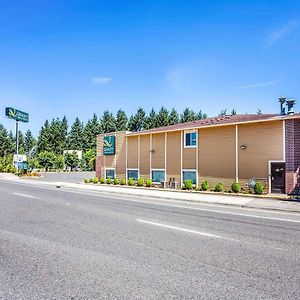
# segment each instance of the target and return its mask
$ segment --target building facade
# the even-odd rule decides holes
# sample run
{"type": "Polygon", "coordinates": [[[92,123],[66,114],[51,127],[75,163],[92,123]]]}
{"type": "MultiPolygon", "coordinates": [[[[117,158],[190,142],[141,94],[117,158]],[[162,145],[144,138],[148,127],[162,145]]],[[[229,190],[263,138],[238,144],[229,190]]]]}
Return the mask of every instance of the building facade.
{"type": "Polygon", "coordinates": [[[218,182],[222,182],[227,189],[235,181],[240,182],[243,187],[247,186],[250,181],[258,181],[265,182],[268,193],[300,194],[300,114],[286,115],[263,114],[259,115],[240,115],[211,118],[138,132],[119,132],[97,135],[97,148],[96,171],[98,177],[123,178],[151,178],[156,184],[176,182],[180,188],[186,179],[191,179],[196,187],[200,186],[204,180],[208,180],[212,188],[218,182]]]}

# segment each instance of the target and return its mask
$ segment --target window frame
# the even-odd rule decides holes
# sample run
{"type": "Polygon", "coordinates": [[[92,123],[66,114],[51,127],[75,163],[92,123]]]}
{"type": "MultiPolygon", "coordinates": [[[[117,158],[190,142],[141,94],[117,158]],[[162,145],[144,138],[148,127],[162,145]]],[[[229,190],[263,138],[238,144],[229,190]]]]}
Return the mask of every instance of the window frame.
{"type": "Polygon", "coordinates": [[[181,175],[182,175],[181,179],[182,178],[181,182],[182,180],[182,185],[184,185],[184,175],[183,177],[184,172],[195,172],[196,176],[196,181],[195,185],[193,182],[193,186],[198,187],[198,174],[197,169],[182,169],[181,175]]]}
{"type": "Polygon", "coordinates": [[[184,131],[184,148],[197,148],[198,144],[198,131],[196,130],[187,130],[189,131],[184,131]],[[186,140],[187,142],[186,136],[187,134],[191,134],[194,133],[196,134],[196,144],[194,145],[186,145],[186,140]]]}
{"type": "Polygon", "coordinates": [[[105,168],[105,179],[109,178],[107,176],[106,171],[114,171],[114,178],[112,178],[112,181],[115,177],[116,179],[116,169],[114,168],[105,168]]]}
{"type": "MultiPolygon", "coordinates": [[[[166,170],[164,169],[151,169],[151,180],[153,180],[152,172],[155,171],[159,171],[164,172],[164,183],[166,181],[167,173],[166,175],[166,170]]],[[[161,182],[162,181],[158,182],[153,181],[154,184],[160,184],[161,182]]]]}
{"type": "Polygon", "coordinates": [[[132,179],[136,181],[140,178],[140,172],[138,168],[127,168],[126,171],[126,179],[127,181],[131,178],[133,177],[128,177],[128,171],[137,171],[138,173],[137,179],[132,179]]]}

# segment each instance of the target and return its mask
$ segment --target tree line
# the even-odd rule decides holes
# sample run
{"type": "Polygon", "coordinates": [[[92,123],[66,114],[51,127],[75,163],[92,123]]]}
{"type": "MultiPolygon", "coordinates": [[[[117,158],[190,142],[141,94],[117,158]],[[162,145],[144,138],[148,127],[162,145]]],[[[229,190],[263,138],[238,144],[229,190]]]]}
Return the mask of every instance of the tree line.
{"type": "MultiPolygon", "coordinates": [[[[207,115],[200,110],[198,113],[186,107],[180,115],[173,107],[170,111],[162,106],[159,111],[151,110],[148,115],[143,108],[139,108],[134,114],[128,117],[124,110],[118,110],[116,115],[106,110],[99,118],[95,113],[85,124],[77,117],[70,127],[66,116],[45,121],[41,128],[37,137],[35,138],[30,130],[27,130],[24,135],[20,130],[19,135],[19,153],[27,155],[33,168],[39,166],[50,168],[61,168],[65,163],[62,155],[64,150],[83,150],[84,156],[82,163],[84,168],[91,168],[92,170],[96,154],[96,134],[127,130],[135,132],[143,130],[203,119],[207,118],[207,115]]],[[[16,136],[10,131],[9,133],[0,123],[0,157],[4,157],[15,153],[16,136]]],[[[227,114],[227,110],[222,110],[219,115],[227,114]]],[[[231,114],[236,114],[236,110],[232,110],[231,114]]],[[[77,160],[73,155],[73,161],[77,160]]],[[[69,161],[72,160],[70,154],[69,161]]]]}

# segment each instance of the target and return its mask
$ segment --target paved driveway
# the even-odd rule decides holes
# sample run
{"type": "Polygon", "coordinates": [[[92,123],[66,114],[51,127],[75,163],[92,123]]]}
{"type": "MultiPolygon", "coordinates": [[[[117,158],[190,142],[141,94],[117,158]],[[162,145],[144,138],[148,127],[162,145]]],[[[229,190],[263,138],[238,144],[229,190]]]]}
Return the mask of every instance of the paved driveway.
{"type": "Polygon", "coordinates": [[[78,183],[82,183],[85,177],[86,178],[91,178],[95,176],[95,172],[94,172],[88,171],[90,172],[43,172],[41,173],[43,177],[35,180],[53,182],[59,182],[78,183]]]}

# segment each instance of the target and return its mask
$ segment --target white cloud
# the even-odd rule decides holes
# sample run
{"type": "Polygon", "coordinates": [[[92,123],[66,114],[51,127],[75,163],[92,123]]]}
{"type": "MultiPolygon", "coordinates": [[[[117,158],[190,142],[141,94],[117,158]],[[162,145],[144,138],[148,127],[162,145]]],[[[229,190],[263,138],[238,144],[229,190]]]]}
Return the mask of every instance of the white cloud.
{"type": "Polygon", "coordinates": [[[272,45],[282,38],[283,38],[291,33],[299,27],[300,23],[299,21],[290,21],[276,31],[275,31],[269,36],[268,45],[270,46],[272,45]]]}
{"type": "Polygon", "coordinates": [[[234,88],[237,89],[243,89],[254,88],[263,87],[267,86],[274,85],[278,82],[276,81],[267,81],[269,82],[264,82],[253,84],[244,85],[236,87],[234,88]]]}
{"type": "Polygon", "coordinates": [[[113,80],[111,78],[107,77],[96,77],[92,78],[92,80],[93,84],[98,85],[104,85],[109,83],[113,80]]]}

